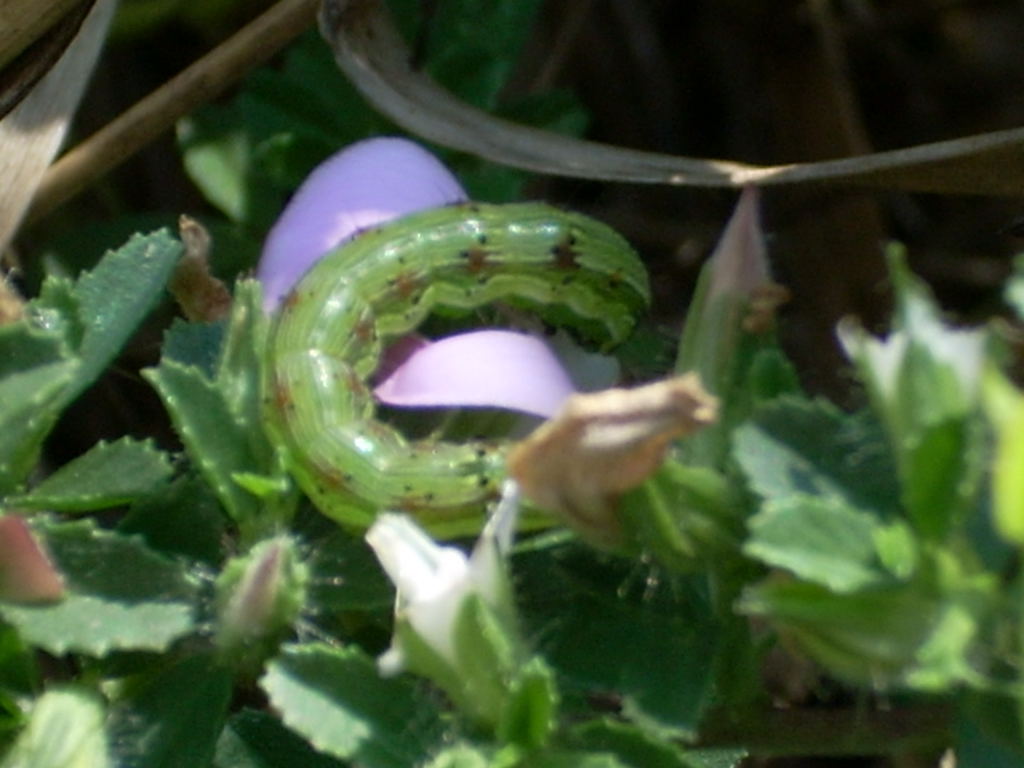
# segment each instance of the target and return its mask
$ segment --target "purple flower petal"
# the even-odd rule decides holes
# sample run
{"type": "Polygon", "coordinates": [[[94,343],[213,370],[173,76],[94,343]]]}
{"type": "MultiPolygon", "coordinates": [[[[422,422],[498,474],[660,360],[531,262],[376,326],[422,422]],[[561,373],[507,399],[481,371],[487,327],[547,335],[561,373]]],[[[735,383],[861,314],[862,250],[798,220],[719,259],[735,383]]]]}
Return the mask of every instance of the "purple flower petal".
{"type": "Polygon", "coordinates": [[[485,330],[451,336],[419,349],[373,390],[378,400],[390,405],[404,407],[499,407],[549,417],[555,413],[567,397],[574,392],[573,384],[556,356],[544,341],[536,337],[511,331],[485,330]]]}
{"type": "Polygon", "coordinates": [[[304,273],[324,254],[359,231],[412,212],[464,201],[468,198],[459,183],[437,158],[417,144],[402,138],[384,137],[359,142],[334,155],[316,168],[297,191],[271,230],[264,245],[256,276],[263,283],[265,311],[272,312],[304,273]]]}

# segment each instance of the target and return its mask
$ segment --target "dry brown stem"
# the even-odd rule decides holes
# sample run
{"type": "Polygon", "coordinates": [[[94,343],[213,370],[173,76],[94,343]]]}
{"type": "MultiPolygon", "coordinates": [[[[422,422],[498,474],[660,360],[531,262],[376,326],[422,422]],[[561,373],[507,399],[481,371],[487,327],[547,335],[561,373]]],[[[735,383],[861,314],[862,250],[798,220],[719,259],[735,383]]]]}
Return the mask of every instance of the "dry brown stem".
{"type": "Polygon", "coordinates": [[[27,216],[29,221],[34,221],[48,213],[171,128],[178,119],[214,98],[256,66],[264,62],[313,23],[317,0],[281,0],[226,41],[131,107],[110,123],[67,153],[48,169],[27,216]]]}

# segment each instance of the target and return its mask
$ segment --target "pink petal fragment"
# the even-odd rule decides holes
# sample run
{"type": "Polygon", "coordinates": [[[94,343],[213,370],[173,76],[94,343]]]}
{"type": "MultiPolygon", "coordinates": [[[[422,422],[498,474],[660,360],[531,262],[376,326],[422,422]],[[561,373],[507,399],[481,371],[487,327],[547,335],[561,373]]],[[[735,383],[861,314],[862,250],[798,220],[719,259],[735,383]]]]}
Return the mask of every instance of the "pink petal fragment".
{"type": "Polygon", "coordinates": [[[743,190],[735,208],[710,258],[714,265],[709,298],[728,293],[748,296],[756,289],[770,281],[764,234],[760,223],[759,194],[757,187],[747,186],[743,190]]]}
{"type": "Polygon", "coordinates": [[[337,153],[317,167],[298,189],[268,235],[257,270],[257,277],[263,283],[265,311],[272,312],[304,273],[324,254],[362,230],[413,212],[463,201],[468,198],[459,183],[437,158],[416,143],[398,137],[383,137],[358,142],[337,153]]]}
{"type": "Polygon", "coordinates": [[[13,515],[0,517],[0,599],[19,602],[49,602],[58,600],[62,597],[64,589],[63,580],[50,561],[42,546],[23,519],[13,515]]]}
{"type": "Polygon", "coordinates": [[[497,407],[548,417],[554,414],[574,389],[571,381],[558,359],[543,340],[526,334],[500,330],[483,330],[447,337],[417,351],[373,390],[378,400],[389,405],[403,407],[497,407]]]}

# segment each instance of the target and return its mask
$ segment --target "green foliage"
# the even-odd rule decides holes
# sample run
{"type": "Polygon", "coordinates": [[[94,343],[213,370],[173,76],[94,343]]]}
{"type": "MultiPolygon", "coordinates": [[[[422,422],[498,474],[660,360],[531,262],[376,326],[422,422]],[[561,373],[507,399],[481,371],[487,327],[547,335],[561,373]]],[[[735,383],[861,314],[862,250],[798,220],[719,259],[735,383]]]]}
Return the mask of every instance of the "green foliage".
{"type": "Polygon", "coordinates": [[[114,765],[109,756],[103,722],[105,714],[101,700],[92,692],[77,687],[47,692],[35,702],[28,723],[0,765],[4,768],[21,768],[26,765],[35,768],[104,768],[114,765]]]}
{"type": "Polygon", "coordinates": [[[564,552],[543,551],[522,556],[517,564],[518,592],[530,625],[538,628],[540,649],[555,669],[567,692],[573,693],[615,691],[625,714],[660,731],[683,737],[692,736],[713,695],[713,658],[722,627],[699,580],[655,573],[654,579],[664,579],[653,594],[646,593],[641,564],[625,568],[617,563],[600,564],[572,548],[564,552]],[[615,649],[615,664],[605,663],[609,649],[615,649]],[[632,581],[632,590],[621,592],[632,581]]]}
{"type": "MultiPolygon", "coordinates": [[[[809,673],[805,697],[835,705],[880,694],[895,708],[938,712],[928,749],[955,747],[960,766],[1012,766],[1024,761],[1024,581],[1019,564],[1024,534],[1024,396],[985,331],[953,329],[897,250],[889,256],[897,308],[891,333],[883,341],[847,320],[839,331],[867,403],[853,412],[805,395],[773,335],[743,326],[751,297],[736,290],[715,294],[706,278],[678,359],[703,372],[722,404],[715,428],[672,448],[667,462],[646,484],[623,495],[619,509],[631,551],[597,553],[560,530],[521,538],[507,563],[515,606],[499,611],[474,592],[457,604],[450,637],[455,662],[418,636],[360,531],[338,529],[299,496],[263,428],[265,323],[257,284],[237,279],[230,316],[219,322],[168,322],[158,362],[141,373],[160,398],[174,435],[104,439],[61,467],[45,463],[49,435],[70,405],[114,364],[158,303],[183,246],[164,230],[132,238],[76,278],[49,275],[21,319],[0,327],[0,495],[5,513],[24,514],[65,588],[53,602],[0,602],[0,767],[375,768],[734,768],[750,754],[900,751],[871,733],[834,746],[814,727],[764,735],[755,715],[773,711],[761,673],[781,654],[809,673]],[[375,662],[396,639],[404,642],[406,674],[388,677],[375,662]],[[739,735],[715,747],[694,748],[721,731],[739,735]]],[[[203,108],[178,124],[178,140],[187,173],[221,217],[211,219],[215,271],[229,279],[252,266],[262,238],[285,200],[314,165],[353,140],[394,130],[364,105],[311,32],[275,66],[258,70],[224,103],[203,108]]],[[[541,3],[451,0],[427,18],[416,0],[393,0],[411,39],[422,40],[425,70],[470,103],[533,125],[578,134],[586,119],[572,95],[543,91],[511,103],[502,96],[541,3]]],[[[449,154],[445,158],[475,198],[499,201],[518,197],[525,175],[449,154]]],[[[51,239],[64,267],[88,261],[91,245],[141,227],[139,218],[127,217],[51,239]]],[[[677,343],[647,329],[626,345],[625,364],[637,377],[670,369],[677,343]]],[[[125,23],[140,29],[174,13],[194,24],[205,15],[175,2],[155,2],[125,23]]],[[[1018,260],[1004,297],[1024,319],[1024,261],[1018,260]]]]}
{"type": "Polygon", "coordinates": [[[185,768],[208,764],[225,723],[232,685],[231,673],[207,654],[195,654],[160,665],[127,679],[115,699],[108,726],[118,765],[159,768],[185,768]]]}
{"type": "Polygon", "coordinates": [[[213,763],[214,768],[341,768],[344,764],[338,760],[317,751],[296,733],[285,728],[279,719],[267,713],[251,710],[243,710],[231,717],[218,742],[213,763]]]}
{"type": "MultiPolygon", "coordinates": [[[[360,96],[337,69],[326,46],[312,32],[289,49],[280,68],[264,68],[250,76],[241,92],[229,104],[204,107],[178,124],[178,136],[187,173],[208,200],[251,239],[253,253],[287,197],[319,162],[348,144],[375,135],[396,133],[398,129],[368,108],[360,96]]],[[[429,21],[420,15],[420,3],[395,0],[394,5],[411,38],[422,34],[425,41],[425,70],[463,98],[527,124],[578,136],[587,121],[575,98],[562,91],[533,93],[509,104],[500,96],[529,32],[539,2],[500,3],[462,0],[437,4],[437,14],[429,21]]],[[[438,152],[460,179],[472,198],[493,202],[516,200],[527,177],[523,172],[487,164],[478,159],[445,152],[438,152]]]]}
{"type": "Polygon", "coordinates": [[[0,617],[16,628],[27,642],[56,654],[72,652],[103,656],[117,650],[164,651],[175,641],[195,628],[198,595],[196,586],[183,565],[153,552],[137,540],[99,529],[89,520],[70,523],[44,522],[36,527],[66,583],[66,595],[61,602],[42,605],[0,604],[0,617]]]}
{"type": "MultiPolygon", "coordinates": [[[[219,499],[228,515],[252,542],[292,515],[294,495],[274,450],[263,435],[260,415],[262,406],[260,349],[264,339],[265,320],[259,307],[260,297],[258,284],[248,281],[239,284],[233,309],[224,332],[223,346],[211,377],[199,364],[178,361],[185,355],[177,351],[178,358],[164,356],[159,366],[142,372],[159,393],[181,439],[199,471],[219,499]]],[[[177,324],[170,330],[169,345],[175,351],[185,344],[179,337],[194,338],[186,325],[177,324]]],[[[208,361],[207,351],[199,350],[199,360],[208,361]]]]}
{"type": "Polygon", "coordinates": [[[868,413],[845,414],[825,400],[812,401],[788,396],[767,403],[757,409],[747,421],[736,429],[733,438],[733,455],[740,466],[751,490],[767,501],[801,493],[824,498],[829,498],[888,517],[898,515],[898,483],[885,437],[874,418],[868,413]]]}
{"type": "Polygon", "coordinates": [[[430,752],[441,733],[440,724],[423,694],[407,681],[382,679],[370,659],[358,651],[338,649],[316,643],[289,648],[269,664],[260,684],[286,725],[302,735],[318,750],[345,759],[355,760],[369,768],[397,768],[414,764],[418,757],[430,752]]]}
{"type": "Polygon", "coordinates": [[[22,507],[63,511],[87,511],[112,507],[128,503],[157,489],[171,476],[172,468],[167,455],[155,449],[152,443],[123,438],[113,443],[100,443],[85,454],[66,464],[37,485],[28,493],[8,497],[5,503],[22,507]]]}
{"type": "Polygon", "coordinates": [[[0,492],[10,492],[22,486],[37,459],[42,443],[63,410],[106,369],[162,295],[163,287],[182,250],[182,245],[163,231],[146,236],[136,235],[119,250],[108,253],[101,263],[74,282],[60,278],[48,278],[39,298],[29,303],[23,319],[0,328],[0,458],[0,492]]]}

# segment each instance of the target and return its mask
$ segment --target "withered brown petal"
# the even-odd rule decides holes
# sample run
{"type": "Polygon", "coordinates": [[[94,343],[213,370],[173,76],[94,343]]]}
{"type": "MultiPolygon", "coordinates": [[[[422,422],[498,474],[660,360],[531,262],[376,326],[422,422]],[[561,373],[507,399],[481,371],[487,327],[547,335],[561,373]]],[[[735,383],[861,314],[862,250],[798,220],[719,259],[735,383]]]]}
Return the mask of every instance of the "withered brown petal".
{"type": "Polygon", "coordinates": [[[705,391],[696,375],[691,373],[631,389],[620,388],[572,396],[559,413],[513,447],[507,458],[508,471],[532,502],[557,515],[591,541],[613,546],[622,538],[615,505],[621,493],[641,484],[660,466],[671,442],[715,421],[718,400],[705,391]]]}

